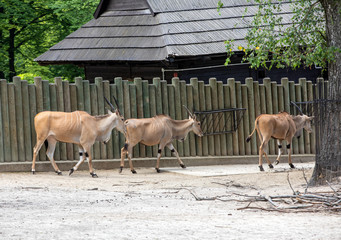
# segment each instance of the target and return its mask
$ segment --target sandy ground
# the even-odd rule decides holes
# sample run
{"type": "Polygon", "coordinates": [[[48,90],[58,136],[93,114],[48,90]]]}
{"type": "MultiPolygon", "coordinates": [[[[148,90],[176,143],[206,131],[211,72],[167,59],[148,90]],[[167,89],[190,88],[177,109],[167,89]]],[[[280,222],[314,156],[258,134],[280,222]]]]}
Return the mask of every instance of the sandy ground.
{"type": "MultiPolygon", "coordinates": [[[[63,176],[58,176],[52,172],[39,172],[34,175],[27,173],[0,173],[0,239],[279,239],[341,239],[341,214],[327,212],[307,213],[285,213],[246,209],[241,211],[237,209],[247,206],[248,202],[239,202],[240,198],[236,194],[258,195],[256,194],[272,195],[293,194],[287,180],[288,173],[292,188],[303,193],[306,186],[302,167],[308,179],[312,172],[312,164],[297,164],[298,170],[289,170],[287,164],[283,164],[274,171],[258,172],[257,165],[234,165],[195,167],[166,169],[158,174],[151,168],[136,169],[138,174],[132,175],[127,167],[121,175],[116,170],[97,170],[98,179],[91,178],[87,171],[78,171],[69,177],[66,171],[63,176]],[[192,194],[193,193],[202,198],[211,198],[220,196],[227,201],[211,200],[197,201],[192,194]]],[[[307,189],[312,192],[326,190],[330,191],[330,187],[316,187],[307,189]]],[[[268,203],[257,203],[263,206],[270,207],[268,203]]],[[[340,189],[341,185],[335,182],[335,188],[340,189]]]]}

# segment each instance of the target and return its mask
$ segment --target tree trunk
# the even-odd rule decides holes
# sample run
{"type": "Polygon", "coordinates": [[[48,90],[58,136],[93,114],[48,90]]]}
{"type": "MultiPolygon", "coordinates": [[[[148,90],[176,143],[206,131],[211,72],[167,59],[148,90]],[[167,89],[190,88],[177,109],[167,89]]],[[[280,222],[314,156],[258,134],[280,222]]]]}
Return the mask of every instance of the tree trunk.
{"type": "MultiPolygon", "coordinates": [[[[341,66],[341,52],[336,52],[335,57],[335,61],[328,64],[328,79],[329,83],[326,96],[328,96],[326,100],[318,104],[318,115],[316,120],[316,124],[320,129],[320,134],[319,138],[320,146],[317,146],[316,163],[313,175],[310,184],[324,184],[326,180],[329,180],[334,177],[341,175],[341,66]]],[[[327,43],[329,47],[335,47],[341,49],[341,2],[338,0],[320,0],[325,11],[327,43]]]]}

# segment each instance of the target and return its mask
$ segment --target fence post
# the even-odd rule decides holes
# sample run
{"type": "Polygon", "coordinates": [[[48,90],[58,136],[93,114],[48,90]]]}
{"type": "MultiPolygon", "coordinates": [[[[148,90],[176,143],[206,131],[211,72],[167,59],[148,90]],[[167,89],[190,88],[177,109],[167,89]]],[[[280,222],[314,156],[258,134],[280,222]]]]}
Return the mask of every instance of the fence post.
{"type": "MultiPolygon", "coordinates": [[[[109,148],[109,149],[113,149],[113,158],[118,159],[119,159],[121,155],[120,154],[121,149],[123,146],[120,142],[120,137],[121,133],[117,131],[114,131],[112,134],[112,142],[109,148]]],[[[116,84],[109,84],[110,86],[110,91],[108,99],[112,100],[111,96],[115,96],[115,98],[119,101],[118,99],[117,86],[116,84]]],[[[122,111],[122,109],[120,106],[120,111],[122,111]]],[[[113,105],[116,107],[119,107],[115,105],[113,105]]],[[[123,114],[123,112],[120,113],[123,114]]]]}
{"type": "MultiPolygon", "coordinates": [[[[36,134],[34,124],[34,118],[37,113],[36,100],[36,88],[34,84],[30,84],[28,85],[29,97],[30,116],[31,123],[30,121],[30,125],[31,137],[32,147],[35,145],[36,141],[36,134]]],[[[39,153],[36,158],[37,161],[39,161],[39,153]]],[[[33,153],[33,150],[32,151],[33,153]]]]}
{"type": "MultiPolygon", "coordinates": [[[[143,113],[143,117],[145,118],[149,118],[154,116],[151,114],[150,99],[149,83],[148,80],[143,80],[142,83],[142,90],[143,94],[142,97],[143,113]]],[[[153,155],[153,148],[150,146],[146,146],[145,149],[145,156],[148,157],[152,157],[153,155]]]]}
{"type": "MultiPolygon", "coordinates": [[[[218,97],[217,81],[216,78],[210,78],[209,80],[209,84],[211,88],[212,104],[212,110],[216,110],[219,108],[218,97]]],[[[218,135],[214,135],[214,139],[215,153],[216,156],[220,156],[221,154],[221,149],[220,136],[218,135]]],[[[213,126],[215,126],[219,125],[219,120],[220,119],[216,118],[214,119],[213,120],[213,126]]],[[[213,130],[214,132],[214,129],[213,130]]]]}
{"type": "MultiPolygon", "coordinates": [[[[271,82],[270,78],[264,78],[263,81],[265,89],[266,99],[266,110],[268,114],[273,114],[272,94],[272,92],[271,82]]],[[[275,154],[275,143],[272,139],[268,142],[269,150],[269,154],[275,154]]]]}
{"type": "MultiPolygon", "coordinates": [[[[77,101],[77,88],[76,84],[71,84],[69,85],[70,95],[70,112],[77,111],[78,106],[77,101]]],[[[79,158],[79,149],[77,144],[72,144],[73,154],[72,152],[73,158],[71,159],[78,160],[79,158]]],[[[52,100],[51,98],[51,102],[52,104],[52,100]]]]}
{"type": "MultiPolygon", "coordinates": [[[[193,112],[198,111],[200,111],[199,85],[198,80],[197,78],[191,78],[190,81],[190,83],[193,87],[193,112]]],[[[202,146],[202,141],[203,137],[195,137],[196,139],[196,155],[201,156],[203,155],[202,146]]]]}
{"type": "MultiPolygon", "coordinates": [[[[123,92],[123,81],[121,77],[116,77],[114,80],[116,87],[117,95],[117,99],[121,113],[124,117],[126,119],[130,118],[129,117],[125,115],[124,97],[123,92]]],[[[119,145],[123,147],[125,143],[125,139],[123,134],[121,132],[119,135],[119,145]]]]}
{"type": "MultiPolygon", "coordinates": [[[[16,128],[16,114],[15,107],[11,108],[9,108],[10,131],[11,141],[11,149],[12,161],[18,162],[17,161],[19,160],[18,149],[17,126],[16,128]]],[[[8,83],[8,105],[11,106],[15,106],[15,93],[14,84],[12,83],[8,83]]]]}
{"type": "Polygon", "coordinates": [[[21,161],[25,161],[25,150],[24,137],[24,133],[23,128],[24,130],[23,112],[22,103],[23,103],[22,98],[22,92],[21,81],[20,77],[15,76],[17,77],[13,77],[13,79],[15,98],[15,109],[17,135],[18,145],[18,160],[21,161]]]}
{"type": "MultiPolygon", "coordinates": [[[[225,85],[223,86],[224,94],[224,104],[225,108],[231,108],[231,102],[230,91],[230,87],[229,85],[225,85]]],[[[233,134],[229,133],[227,134],[226,135],[227,154],[229,155],[233,155],[234,148],[233,147],[233,134]]],[[[230,113],[225,113],[225,117],[227,126],[232,126],[232,117],[228,117],[230,113]]]]}
{"type": "MultiPolygon", "coordinates": [[[[218,94],[217,92],[218,100],[218,109],[224,109],[224,94],[223,83],[224,82],[220,81],[218,82],[217,83],[217,88],[218,94]]],[[[221,155],[226,156],[227,154],[226,138],[226,134],[220,134],[219,136],[220,140],[221,150],[221,155]]],[[[225,123],[226,126],[226,120],[223,112],[223,115],[219,124],[220,129],[223,129],[225,123]]]]}
{"type": "MultiPolygon", "coordinates": [[[[62,78],[58,77],[57,77],[53,80],[55,80],[56,88],[57,106],[58,111],[60,111],[64,112],[64,96],[62,78]]],[[[67,152],[66,143],[64,143],[60,142],[59,147],[60,145],[60,159],[63,160],[67,160],[67,152]]]]}
{"type": "MultiPolygon", "coordinates": [[[[316,135],[315,131],[313,131],[310,136],[310,145],[311,153],[316,154],[316,143],[315,138],[316,140],[316,135]]],[[[308,101],[313,101],[314,99],[313,89],[313,85],[311,81],[308,81],[307,83],[308,97],[308,101]]],[[[313,111],[310,112],[313,114],[313,111]]],[[[313,108],[313,106],[310,107],[313,108]]]]}
{"type": "MultiPolygon", "coordinates": [[[[301,91],[302,87],[299,82],[299,84],[295,84],[296,101],[299,102],[303,101],[302,100],[302,96],[301,91]]],[[[304,146],[304,131],[302,128],[303,136],[298,139],[299,148],[299,152],[300,154],[304,154],[305,151],[304,146]]]]}
{"type": "MultiPolygon", "coordinates": [[[[249,128],[250,122],[250,109],[253,102],[251,100],[249,103],[248,98],[248,92],[249,90],[247,85],[242,85],[242,108],[245,108],[246,110],[246,114],[244,114],[242,121],[243,121],[243,125],[244,125],[242,137],[239,141],[244,143],[244,141],[250,132],[250,126],[249,128]]],[[[252,140],[250,144],[246,143],[245,144],[245,154],[247,155],[251,155],[251,144],[254,142],[252,141],[256,142],[256,140],[252,140]]],[[[239,127],[238,131],[240,129],[239,127]]]]}
{"type": "MultiPolygon", "coordinates": [[[[134,83],[136,87],[136,98],[137,116],[135,117],[139,118],[143,118],[144,116],[144,103],[143,94],[142,79],[140,78],[134,78],[134,83]]],[[[139,156],[142,157],[146,157],[146,148],[143,144],[140,144],[134,148],[139,148],[139,156]]]]}
{"type": "MultiPolygon", "coordinates": [[[[63,97],[64,105],[64,111],[67,112],[71,112],[71,106],[70,91],[69,82],[67,81],[62,81],[63,90],[63,94],[64,98],[63,97]]],[[[70,160],[74,160],[73,152],[73,144],[71,143],[66,143],[67,155],[67,159],[70,160]]]]}
{"type": "Polygon", "coordinates": [[[8,88],[7,81],[1,78],[0,83],[1,106],[3,125],[2,124],[3,134],[3,140],[4,160],[5,162],[9,162],[12,161],[11,152],[10,125],[9,113],[8,94],[8,88]]]}
{"type": "MultiPolygon", "coordinates": [[[[50,99],[50,110],[52,111],[56,111],[58,110],[57,103],[57,95],[56,84],[51,84],[49,85],[50,99]]],[[[54,154],[54,159],[58,161],[59,160],[61,160],[60,155],[60,146],[61,142],[57,141],[54,154]]],[[[34,101],[35,103],[35,98],[34,101]]]]}
{"type": "MultiPolygon", "coordinates": [[[[294,102],[296,101],[295,86],[295,82],[291,81],[289,81],[290,98],[290,101],[294,101],[294,102]]],[[[298,140],[295,136],[292,141],[292,153],[296,154],[299,153],[298,140]]],[[[292,108],[294,109],[293,112],[290,114],[295,115],[296,111],[295,107],[292,108]]]]}
{"type": "MultiPolygon", "coordinates": [[[[103,84],[103,78],[101,77],[96,77],[95,80],[95,84],[97,88],[97,93],[98,109],[98,113],[99,115],[103,115],[105,114],[104,107],[104,101],[103,84]]],[[[102,143],[100,143],[100,158],[103,159],[107,159],[107,152],[106,145],[102,143]]]]}
{"type": "Polygon", "coordinates": [[[24,128],[24,134],[25,154],[25,160],[27,161],[31,161],[32,159],[32,152],[31,131],[31,125],[30,110],[29,100],[28,83],[27,81],[22,81],[22,90],[21,94],[22,94],[23,117],[24,121],[23,120],[24,128]]]}
{"type": "MultiPolygon", "coordinates": [[[[156,103],[155,94],[156,88],[155,90],[155,85],[151,84],[147,84],[149,91],[149,98],[150,112],[151,116],[156,116],[156,103]]],[[[158,145],[153,145],[152,148],[153,157],[156,157],[158,153],[158,145]]]]}
{"type": "MultiPolygon", "coordinates": [[[[90,88],[91,110],[91,115],[96,116],[94,115],[98,115],[98,101],[97,92],[97,88],[95,84],[90,84],[90,88]]],[[[94,145],[93,146],[93,155],[92,153],[93,159],[100,159],[101,155],[100,154],[100,146],[98,141],[95,141],[94,145]]]]}
{"type": "MultiPolygon", "coordinates": [[[[254,83],[253,78],[246,78],[247,94],[248,107],[247,110],[249,114],[249,122],[245,124],[247,124],[249,125],[247,130],[249,130],[245,132],[245,135],[249,136],[248,135],[252,130],[254,126],[255,118],[255,105],[260,103],[255,100],[254,89],[254,83]]],[[[257,138],[255,134],[254,134],[251,139],[251,154],[257,154],[257,138]]]]}
{"type": "MultiPolygon", "coordinates": [[[[133,118],[137,118],[137,107],[136,94],[137,96],[136,89],[136,85],[134,84],[128,84],[127,86],[129,89],[129,95],[130,113],[131,113],[130,117],[133,118]]],[[[141,149],[145,146],[142,146],[142,144],[139,144],[134,147],[133,148],[133,155],[134,157],[138,157],[141,156],[140,153],[140,147],[141,149]]]]}
{"type": "MultiPolygon", "coordinates": [[[[255,118],[257,117],[262,114],[261,107],[261,103],[260,90],[260,86],[258,81],[254,81],[253,83],[254,93],[255,118]]],[[[258,154],[260,143],[259,137],[256,136],[256,146],[257,148],[255,154],[258,154]]],[[[251,124],[250,131],[252,131],[253,130],[255,126],[254,125],[255,119],[254,120],[254,121],[249,124],[251,124]]],[[[250,134],[250,133],[251,132],[247,133],[250,134]]],[[[254,154],[253,152],[252,154],[254,154]]]]}
{"type": "MultiPolygon", "coordinates": [[[[4,162],[5,161],[4,152],[4,141],[3,130],[3,126],[2,109],[2,100],[0,96],[0,162],[4,162]]],[[[1,92],[1,87],[2,87],[0,83],[0,94],[1,92]]]]}
{"type": "MultiPolygon", "coordinates": [[[[228,78],[227,80],[230,91],[230,103],[231,108],[236,108],[237,106],[236,89],[236,83],[234,78],[228,78]]],[[[233,142],[233,155],[239,155],[239,149],[238,138],[238,134],[235,130],[232,134],[233,142]]]]}
{"type": "MultiPolygon", "coordinates": [[[[161,84],[162,102],[162,107],[163,111],[162,113],[166,115],[170,115],[169,113],[168,98],[167,81],[163,80],[161,80],[161,84]]],[[[172,155],[170,150],[167,147],[164,152],[165,156],[169,156],[168,157],[172,155]]]]}
{"type": "MultiPolygon", "coordinates": [[[[193,114],[193,86],[191,85],[186,85],[187,104],[187,106],[192,112],[193,114]]],[[[196,143],[195,134],[192,132],[189,133],[189,138],[190,152],[190,156],[196,156],[196,143]]]]}
{"type": "MultiPolygon", "coordinates": [[[[43,111],[43,94],[42,79],[39,77],[35,77],[34,80],[34,82],[36,90],[35,93],[36,91],[36,114],[37,114],[43,111]]],[[[42,145],[42,146],[39,152],[39,160],[44,161],[47,159],[46,154],[46,150],[45,145],[42,145]]]]}
{"type": "Polygon", "coordinates": [[[156,114],[159,115],[163,113],[162,108],[162,101],[161,86],[161,82],[160,78],[156,77],[158,78],[153,78],[153,83],[155,87],[156,91],[155,95],[156,99],[156,114]]]}
{"type": "MultiPolygon", "coordinates": [[[[114,158],[113,151],[113,146],[112,148],[113,142],[113,134],[116,133],[117,129],[114,129],[111,133],[110,139],[109,140],[106,145],[106,159],[112,159],[114,158]]],[[[115,103],[111,97],[110,92],[110,82],[107,80],[103,80],[102,85],[103,83],[103,98],[106,97],[115,107],[115,103]]],[[[108,106],[105,100],[104,105],[104,114],[108,113],[107,112],[107,109],[110,109],[110,111],[113,111],[109,105],[108,106]]]]}
{"type": "MultiPolygon", "coordinates": [[[[240,127],[238,127],[237,131],[238,135],[238,139],[239,153],[241,155],[245,155],[245,146],[244,129],[244,122],[242,121],[240,121],[240,127]]],[[[241,84],[240,82],[236,82],[236,94],[237,108],[241,108],[243,107],[242,102],[242,91],[241,84]]]]}
{"type": "Polygon", "coordinates": [[[283,87],[284,106],[283,112],[284,111],[290,114],[290,95],[289,82],[288,78],[282,78],[281,81],[281,83],[283,87]]]}
{"type": "Polygon", "coordinates": [[[84,111],[84,92],[83,81],[81,77],[76,77],[75,80],[75,84],[77,91],[77,109],[81,111],[84,111]]]}
{"type": "MultiPolygon", "coordinates": [[[[184,105],[188,107],[187,98],[186,82],[184,81],[180,81],[180,89],[181,103],[182,119],[188,118],[187,110],[182,106],[184,105]]],[[[183,142],[184,156],[190,156],[190,147],[189,138],[186,138],[185,142],[184,140],[183,142]]]]}
{"type": "MultiPolygon", "coordinates": [[[[175,119],[177,120],[181,120],[182,118],[182,110],[181,101],[178,101],[181,99],[180,92],[180,82],[179,78],[174,77],[173,79],[172,77],[172,84],[174,87],[174,97],[175,101],[169,103],[175,105],[175,119]]],[[[184,154],[183,143],[179,142],[177,142],[177,150],[180,156],[183,156],[184,154]]]]}

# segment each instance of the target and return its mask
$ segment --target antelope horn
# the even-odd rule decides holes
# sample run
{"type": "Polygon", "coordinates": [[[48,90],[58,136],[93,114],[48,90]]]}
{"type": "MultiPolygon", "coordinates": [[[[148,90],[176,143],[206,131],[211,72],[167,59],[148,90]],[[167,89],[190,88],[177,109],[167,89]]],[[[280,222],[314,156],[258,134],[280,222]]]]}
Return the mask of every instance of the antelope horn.
{"type": "Polygon", "coordinates": [[[117,107],[118,112],[121,114],[120,111],[118,102],[116,98],[114,97],[116,96],[113,96],[115,103],[117,107]]]}
{"type": "Polygon", "coordinates": [[[301,109],[300,108],[295,102],[291,101],[291,105],[292,104],[297,108],[301,115],[304,115],[301,109]]]}
{"type": "Polygon", "coordinates": [[[188,108],[184,105],[182,106],[187,110],[189,115],[190,115],[191,118],[194,118],[193,115],[188,108]]]}
{"type": "Polygon", "coordinates": [[[109,101],[106,97],[104,97],[109,106],[111,107],[114,112],[115,110],[114,106],[109,102],[109,101]]]}

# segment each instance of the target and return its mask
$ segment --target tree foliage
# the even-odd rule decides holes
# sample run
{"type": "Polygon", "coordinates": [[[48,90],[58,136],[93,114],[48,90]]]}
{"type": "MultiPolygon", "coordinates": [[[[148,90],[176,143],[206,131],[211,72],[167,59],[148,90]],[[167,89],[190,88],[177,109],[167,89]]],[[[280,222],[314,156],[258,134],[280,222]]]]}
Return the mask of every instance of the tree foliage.
{"type": "Polygon", "coordinates": [[[84,73],[75,66],[40,66],[32,60],[63,39],[93,17],[93,13],[98,3],[98,0],[70,0],[66,1],[62,0],[1,0],[0,11],[0,38],[0,71],[5,78],[9,79],[15,75],[19,75],[27,79],[31,79],[35,76],[40,76],[50,78],[62,75],[72,79],[74,77],[84,73]]]}
{"type": "MultiPolygon", "coordinates": [[[[225,42],[227,51],[227,55],[226,65],[230,63],[230,58],[234,53],[232,49],[237,49],[245,52],[243,61],[250,63],[253,68],[263,67],[270,70],[272,67],[283,68],[290,67],[295,69],[302,66],[311,67],[315,65],[323,68],[327,68],[327,63],[335,60],[335,53],[341,49],[332,46],[328,46],[326,39],[327,39],[325,27],[324,11],[319,1],[305,0],[290,1],[291,14],[282,14],[281,6],[289,1],[277,0],[279,1],[265,0],[252,0],[260,6],[259,7],[251,22],[246,36],[247,46],[235,46],[233,40],[228,40],[225,42]]],[[[223,3],[219,1],[218,6],[218,10],[223,7],[223,3]]]]}

